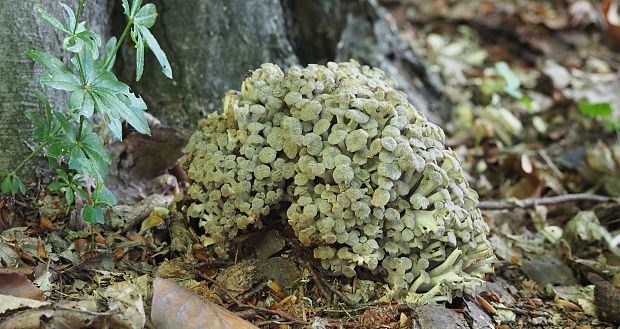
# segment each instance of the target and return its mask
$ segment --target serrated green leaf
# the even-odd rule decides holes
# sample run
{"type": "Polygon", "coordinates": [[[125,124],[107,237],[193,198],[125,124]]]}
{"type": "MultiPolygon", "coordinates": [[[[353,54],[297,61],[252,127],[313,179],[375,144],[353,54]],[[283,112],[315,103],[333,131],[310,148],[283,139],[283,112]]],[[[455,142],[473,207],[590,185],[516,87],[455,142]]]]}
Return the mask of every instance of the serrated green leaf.
{"type": "Polygon", "coordinates": [[[93,224],[94,223],[103,224],[104,222],[104,216],[103,209],[104,208],[88,205],[84,208],[82,216],[85,222],[93,224]]]}
{"type": "Polygon", "coordinates": [[[141,35],[139,33],[137,37],[136,50],[136,81],[140,80],[143,73],[144,67],[144,52],[145,48],[144,41],[141,35]]]}
{"type": "Polygon", "coordinates": [[[156,9],[155,4],[150,3],[143,6],[137,13],[134,18],[134,23],[142,25],[148,28],[152,27],[154,24],[158,15],[156,9]]]}
{"type": "Polygon", "coordinates": [[[55,28],[67,33],[71,32],[55,17],[46,12],[45,10],[39,7],[37,9],[38,14],[45,20],[55,28]]]}
{"type": "Polygon", "coordinates": [[[578,108],[583,114],[594,117],[610,117],[613,113],[613,109],[609,103],[597,103],[581,102],[577,103],[578,108]]]}
{"type": "Polygon", "coordinates": [[[72,142],[68,142],[66,137],[65,137],[63,132],[63,134],[52,141],[47,148],[47,156],[52,159],[59,159],[69,153],[73,144],[72,142]]]}
{"type": "Polygon", "coordinates": [[[172,70],[167,58],[165,54],[160,47],[156,39],[147,28],[141,25],[136,25],[136,27],[145,40],[146,44],[151,50],[157,59],[161,67],[163,73],[167,78],[172,78],[172,70]]]}

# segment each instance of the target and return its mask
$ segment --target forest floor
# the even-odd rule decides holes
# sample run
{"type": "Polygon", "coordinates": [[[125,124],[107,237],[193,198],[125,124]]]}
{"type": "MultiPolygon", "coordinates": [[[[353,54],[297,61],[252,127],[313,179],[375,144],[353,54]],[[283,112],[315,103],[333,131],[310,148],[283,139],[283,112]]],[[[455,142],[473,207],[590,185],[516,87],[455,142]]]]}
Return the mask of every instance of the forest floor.
{"type": "MultiPolygon", "coordinates": [[[[31,183],[28,195],[0,197],[0,298],[0,328],[38,328],[42,320],[52,328],[156,328],[221,328],[252,328],[242,318],[264,328],[533,328],[614,328],[620,325],[620,51],[620,19],[610,13],[619,8],[594,5],[592,1],[386,0],[381,3],[389,9],[403,39],[442,77],[444,91],[454,106],[451,116],[444,125],[449,146],[459,154],[471,185],[479,193],[483,215],[491,230],[490,239],[497,258],[495,272],[474,296],[457,297],[447,306],[426,306],[414,308],[380,299],[384,285],[357,277],[351,280],[330,277],[314,266],[294,242],[270,230],[258,236],[244,235],[237,242],[251,244],[266,260],[236,258],[227,262],[212,260],[197,241],[194,231],[167,209],[184,185],[169,173],[152,182],[136,182],[125,192],[136,200],[107,214],[107,224],[76,230],[75,213],[64,207],[63,197],[31,183]]],[[[116,148],[130,149],[131,138],[116,148]]]]}

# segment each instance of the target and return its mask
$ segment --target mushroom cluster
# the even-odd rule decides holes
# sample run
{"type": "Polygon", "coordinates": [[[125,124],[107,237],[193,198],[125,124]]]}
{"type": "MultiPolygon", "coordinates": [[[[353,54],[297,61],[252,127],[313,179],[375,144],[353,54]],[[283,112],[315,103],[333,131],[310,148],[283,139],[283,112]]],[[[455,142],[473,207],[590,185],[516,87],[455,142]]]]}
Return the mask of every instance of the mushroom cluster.
{"type": "Polygon", "coordinates": [[[467,184],[456,155],[446,147],[443,130],[430,122],[408,102],[405,94],[395,89],[393,81],[385,77],[383,71],[351,62],[290,68],[285,74],[277,65],[265,64],[247,76],[239,92],[229,91],[223,100],[223,114],[213,113],[199,123],[199,128],[190,139],[183,162],[191,182],[188,192],[191,203],[186,209],[187,216],[204,228],[202,243],[220,258],[228,257],[230,243],[238,234],[262,227],[266,221],[279,219],[273,213],[281,210],[302,246],[310,248],[323,267],[335,275],[353,277],[360,268],[385,275],[392,297],[411,303],[449,301],[455,293],[470,292],[486,273],[491,273],[494,256],[487,239],[488,228],[477,208],[478,196],[467,184]]]}

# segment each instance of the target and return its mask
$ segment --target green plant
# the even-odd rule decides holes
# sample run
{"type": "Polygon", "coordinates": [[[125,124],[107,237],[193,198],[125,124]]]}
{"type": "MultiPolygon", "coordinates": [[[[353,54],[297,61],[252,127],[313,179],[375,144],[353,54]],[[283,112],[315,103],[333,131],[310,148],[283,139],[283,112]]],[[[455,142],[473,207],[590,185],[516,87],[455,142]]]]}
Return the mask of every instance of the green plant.
{"type": "Polygon", "coordinates": [[[96,131],[94,121],[100,120],[111,132],[115,139],[122,140],[122,121],[125,121],[140,133],[151,134],[144,112],[148,108],[142,99],[132,93],[127,85],[117,79],[112,70],[119,49],[128,33],[133,41],[136,49],[136,81],[141,78],[144,67],[144,49],[149,47],[157,59],[165,76],[172,79],[172,71],[166,56],[149,30],[155,22],[158,12],[153,4],[142,5],[142,0],[121,1],[128,22],[119,38],[111,37],[101,51],[101,37],[96,33],[87,29],[86,22],[78,22],[85,4],[85,0],[80,0],[75,12],[67,5],[60,3],[66,13],[64,23],[41,8],[37,9],[39,15],[55,28],[67,34],[61,48],[70,54],[70,66],[49,53],[36,50],[29,51],[25,54],[47,69],[47,74],[40,79],[45,86],[69,92],[68,109],[64,111],[53,109],[44,94],[39,93],[37,97],[43,109],[43,116],[39,112],[26,114],[34,124],[33,139],[39,144],[13,171],[0,173],[2,180],[0,187],[3,193],[26,193],[26,187],[18,175],[26,164],[41,151],[45,153],[52,167],[66,166],[72,174],[57,169],[58,181],[49,185],[50,190],[63,191],[68,205],[73,204],[76,196],[84,200],[83,220],[90,223],[103,223],[103,207],[116,205],[116,198],[105,185],[111,158],[103,144],[102,139],[96,131]]]}
{"type": "Polygon", "coordinates": [[[603,124],[606,131],[610,132],[614,131],[620,140],[620,118],[615,118],[613,114],[613,109],[610,103],[592,103],[585,101],[577,102],[577,106],[581,113],[587,116],[599,119],[603,124]]]}

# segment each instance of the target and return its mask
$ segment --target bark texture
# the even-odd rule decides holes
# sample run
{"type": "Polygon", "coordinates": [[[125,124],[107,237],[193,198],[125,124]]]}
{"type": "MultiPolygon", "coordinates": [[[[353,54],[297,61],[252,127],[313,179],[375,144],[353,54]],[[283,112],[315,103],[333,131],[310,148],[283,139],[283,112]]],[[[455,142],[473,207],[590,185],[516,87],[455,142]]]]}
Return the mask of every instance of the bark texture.
{"type": "MultiPolygon", "coordinates": [[[[170,126],[194,128],[201,117],[220,108],[221,99],[226,91],[232,89],[238,90],[246,72],[259,66],[265,62],[272,62],[285,67],[296,64],[297,60],[286,37],[282,7],[278,0],[212,0],[178,1],[154,0],[159,16],[152,30],[169,59],[173,70],[173,80],[169,80],[162,75],[152,54],[146,54],[145,71],[141,81],[135,84],[135,88],[146,101],[149,107],[149,111],[164,123],[170,126]]],[[[125,62],[122,69],[124,81],[135,79],[134,54],[132,47],[125,47],[123,55],[125,62]]]]}
{"type": "MultiPolygon", "coordinates": [[[[2,25],[0,31],[0,170],[11,170],[30,153],[32,146],[29,142],[31,138],[31,125],[25,116],[26,111],[40,110],[36,100],[36,92],[43,89],[39,82],[39,78],[43,72],[42,68],[25,55],[25,51],[32,49],[51,51],[56,54],[60,54],[59,50],[64,36],[37,15],[36,8],[40,7],[64,21],[65,12],[56,1],[36,0],[26,1],[0,1],[0,21],[2,25]]],[[[107,0],[89,0],[82,16],[88,22],[88,26],[92,28],[102,36],[108,38],[108,22],[107,0]]],[[[57,108],[64,108],[66,104],[66,93],[55,91],[45,88],[45,92],[48,96],[51,104],[57,108]]],[[[26,177],[32,177],[35,172],[34,167],[26,167],[21,174],[26,177]]]]}
{"type": "Polygon", "coordinates": [[[296,54],[304,65],[329,61],[336,61],[340,62],[354,59],[361,63],[380,68],[397,81],[398,87],[408,95],[409,100],[416,108],[424,113],[430,121],[440,124],[448,118],[450,110],[450,103],[443,93],[443,85],[438,75],[430,70],[426,64],[399,35],[394,19],[385,8],[377,4],[376,0],[349,1],[345,0],[329,0],[311,1],[281,0],[287,12],[286,19],[288,36],[295,50],[296,54]]]}

